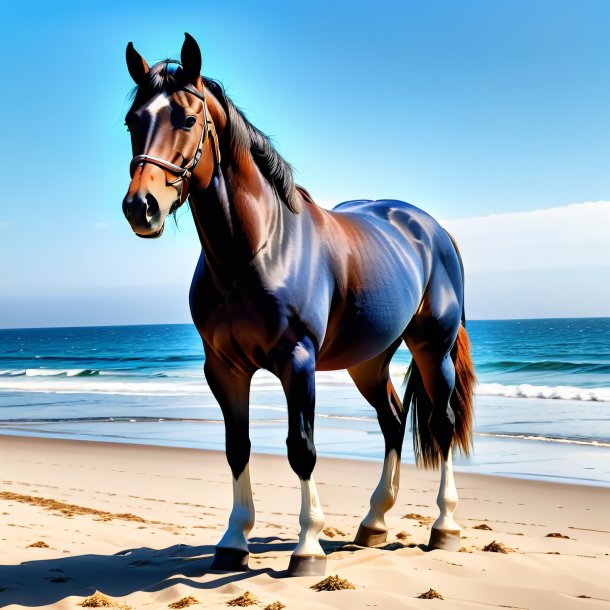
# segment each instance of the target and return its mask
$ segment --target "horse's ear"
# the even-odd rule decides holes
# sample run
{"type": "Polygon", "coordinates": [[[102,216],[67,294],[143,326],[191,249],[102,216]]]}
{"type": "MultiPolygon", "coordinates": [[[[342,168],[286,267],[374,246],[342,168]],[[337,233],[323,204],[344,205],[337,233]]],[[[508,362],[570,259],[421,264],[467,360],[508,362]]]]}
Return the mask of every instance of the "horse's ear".
{"type": "Polygon", "coordinates": [[[137,85],[140,85],[144,77],[149,72],[149,67],[147,63],[135,49],[132,42],[129,42],[126,49],[126,60],[128,69],[131,76],[137,85]]]}
{"type": "Polygon", "coordinates": [[[185,40],[182,47],[181,54],[181,61],[187,82],[195,84],[200,77],[202,62],[201,52],[198,44],[190,34],[185,33],[185,40]]]}

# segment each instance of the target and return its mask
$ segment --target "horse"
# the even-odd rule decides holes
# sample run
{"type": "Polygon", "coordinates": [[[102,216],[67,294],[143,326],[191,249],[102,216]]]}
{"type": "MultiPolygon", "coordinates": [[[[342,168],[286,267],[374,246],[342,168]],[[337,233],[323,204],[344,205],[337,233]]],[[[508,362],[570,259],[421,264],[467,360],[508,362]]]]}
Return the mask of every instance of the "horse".
{"type": "Polygon", "coordinates": [[[354,541],[360,546],[380,545],[389,535],[384,516],[395,503],[398,491],[401,453],[409,407],[413,413],[413,437],[418,466],[443,468],[437,502],[440,514],[430,530],[429,549],[458,550],[461,530],[453,517],[458,501],[452,466],[452,449],[457,448],[468,455],[472,441],[474,373],[464,315],[464,268],[454,239],[426,212],[399,200],[359,200],[343,202],[330,211],[319,207],[304,188],[295,184],[291,167],[267,139],[228,98],[219,82],[201,75],[202,59],[198,43],[187,32],[179,60],[162,60],[151,67],[129,42],[126,52],[127,68],[137,87],[126,120],[132,143],[131,180],[121,207],[134,233],[143,239],[161,236],[167,217],[188,199],[202,249],[189,292],[190,314],[203,343],[205,378],[222,411],[225,424],[227,460],[232,473],[233,505],[226,531],[216,547],[211,569],[225,571],[248,570],[248,536],[256,519],[250,480],[249,396],[251,377],[262,368],[278,376],[285,394],[288,414],[287,457],[301,484],[300,534],[287,568],[290,576],[325,574],[326,556],[319,539],[325,520],[313,476],[317,456],[314,441],[315,371],[346,369],[363,397],[376,411],[386,448],[381,476],[354,541]],[[389,362],[403,340],[413,355],[402,402],[389,377],[389,362]]]}

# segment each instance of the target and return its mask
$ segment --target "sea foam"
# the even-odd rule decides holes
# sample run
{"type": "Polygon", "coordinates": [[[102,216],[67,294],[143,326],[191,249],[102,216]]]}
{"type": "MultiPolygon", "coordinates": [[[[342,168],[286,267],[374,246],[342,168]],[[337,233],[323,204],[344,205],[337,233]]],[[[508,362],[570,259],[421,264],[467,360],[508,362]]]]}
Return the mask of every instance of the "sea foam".
{"type": "MultiPolygon", "coordinates": [[[[0,371],[0,391],[133,395],[147,396],[154,395],[174,396],[207,395],[211,393],[203,376],[161,376],[157,373],[142,376],[121,375],[116,371],[102,371],[94,369],[16,369],[0,371]]],[[[560,385],[556,386],[523,384],[480,383],[476,389],[476,395],[532,399],[546,399],[603,402],[610,402],[610,387],[596,387],[586,388],[560,385]]],[[[335,387],[353,384],[346,371],[324,371],[315,374],[318,386],[335,387]]],[[[252,379],[252,390],[257,391],[282,391],[278,380],[271,374],[262,370],[252,379]]],[[[391,370],[395,385],[399,393],[404,368],[393,366],[391,370]]]]}
{"type": "Polygon", "coordinates": [[[476,394],[483,396],[499,396],[519,398],[531,398],[584,401],[610,402],[610,388],[582,388],[571,386],[554,386],[522,384],[516,385],[505,385],[497,383],[482,383],[477,386],[476,394]]]}

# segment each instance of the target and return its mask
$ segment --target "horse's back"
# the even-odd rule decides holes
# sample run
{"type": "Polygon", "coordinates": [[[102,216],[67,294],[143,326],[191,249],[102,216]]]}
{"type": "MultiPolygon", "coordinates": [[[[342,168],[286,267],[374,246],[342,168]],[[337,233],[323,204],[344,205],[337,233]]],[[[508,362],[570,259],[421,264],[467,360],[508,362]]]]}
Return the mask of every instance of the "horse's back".
{"type": "MultiPolygon", "coordinates": [[[[382,199],[384,200],[355,200],[343,202],[334,207],[331,212],[340,224],[348,225],[354,223],[366,228],[362,233],[365,240],[372,239],[382,244],[386,242],[397,255],[411,267],[414,263],[420,269],[423,285],[427,284],[429,278],[438,259],[457,258],[454,246],[449,236],[439,223],[429,214],[416,206],[400,200],[382,199]]],[[[387,256],[387,248],[376,248],[380,256],[387,256]]]]}
{"type": "Polygon", "coordinates": [[[373,200],[362,199],[346,201],[336,205],[331,212],[338,215],[353,214],[359,215],[364,218],[378,219],[399,227],[407,232],[411,231],[418,225],[427,228],[430,232],[439,233],[445,233],[439,223],[429,214],[423,210],[405,201],[389,199],[373,200]]]}

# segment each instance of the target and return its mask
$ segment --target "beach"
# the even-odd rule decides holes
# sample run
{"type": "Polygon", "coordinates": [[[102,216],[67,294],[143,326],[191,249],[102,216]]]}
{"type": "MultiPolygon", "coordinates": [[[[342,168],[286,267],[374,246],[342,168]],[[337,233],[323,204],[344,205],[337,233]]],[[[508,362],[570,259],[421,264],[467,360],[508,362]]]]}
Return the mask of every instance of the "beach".
{"type": "Polygon", "coordinates": [[[300,496],[298,481],[283,456],[253,454],[251,466],[257,521],[250,537],[250,572],[224,573],[209,571],[215,544],[224,530],[231,505],[231,475],[222,452],[170,447],[2,436],[0,500],[0,606],[72,609],[97,590],[119,603],[135,608],[162,608],[191,595],[206,608],[227,608],[227,603],[249,591],[259,600],[261,609],[278,600],[288,608],[420,608],[439,603],[448,608],[485,608],[569,609],[610,607],[610,528],[608,524],[609,488],[463,473],[455,475],[460,499],[457,518],[462,527],[462,552],[426,551],[431,520],[437,516],[436,498],[439,474],[402,464],[399,500],[386,518],[390,531],[387,543],[375,548],[359,548],[351,543],[380,474],[380,462],[319,458],[315,475],[327,523],[321,542],[328,556],[327,575],[338,575],[355,585],[355,590],[317,592],[310,589],[321,577],[286,578],[284,572],[297,539],[300,496]],[[442,595],[445,602],[417,599],[431,588],[442,595]],[[494,541],[506,546],[509,553],[487,552],[482,548],[494,541]]]}
{"type": "MultiPolygon", "coordinates": [[[[223,415],[202,374],[203,357],[199,337],[191,325],[0,330],[0,606],[76,609],[98,591],[120,607],[163,609],[192,596],[205,608],[226,608],[228,603],[250,591],[263,609],[277,601],[289,608],[420,608],[424,604],[442,604],[448,608],[492,608],[547,609],[610,608],[610,528],[607,515],[610,504],[610,319],[521,321],[475,321],[469,324],[478,379],[472,456],[455,455],[456,481],[460,498],[456,519],[462,528],[461,552],[427,551],[430,526],[437,515],[438,472],[416,470],[409,430],[404,443],[399,499],[388,515],[389,539],[377,548],[357,548],[352,542],[381,473],[385,445],[373,409],[364,400],[345,371],[316,373],[316,445],[319,457],[315,475],[327,523],[321,540],[328,557],[326,575],[347,579],[356,589],[317,592],[309,588],[322,578],[286,578],[285,571],[297,540],[300,486],[286,459],[286,404],[280,384],[271,374],[260,370],[252,380],[250,402],[251,470],[257,521],[250,538],[250,572],[224,573],[209,571],[215,545],[225,530],[232,502],[231,475],[225,459],[223,415]],[[418,598],[433,588],[445,601],[418,598]],[[483,550],[497,542],[506,553],[483,550]]],[[[401,347],[391,365],[392,381],[400,394],[410,355],[401,347]]]]}

